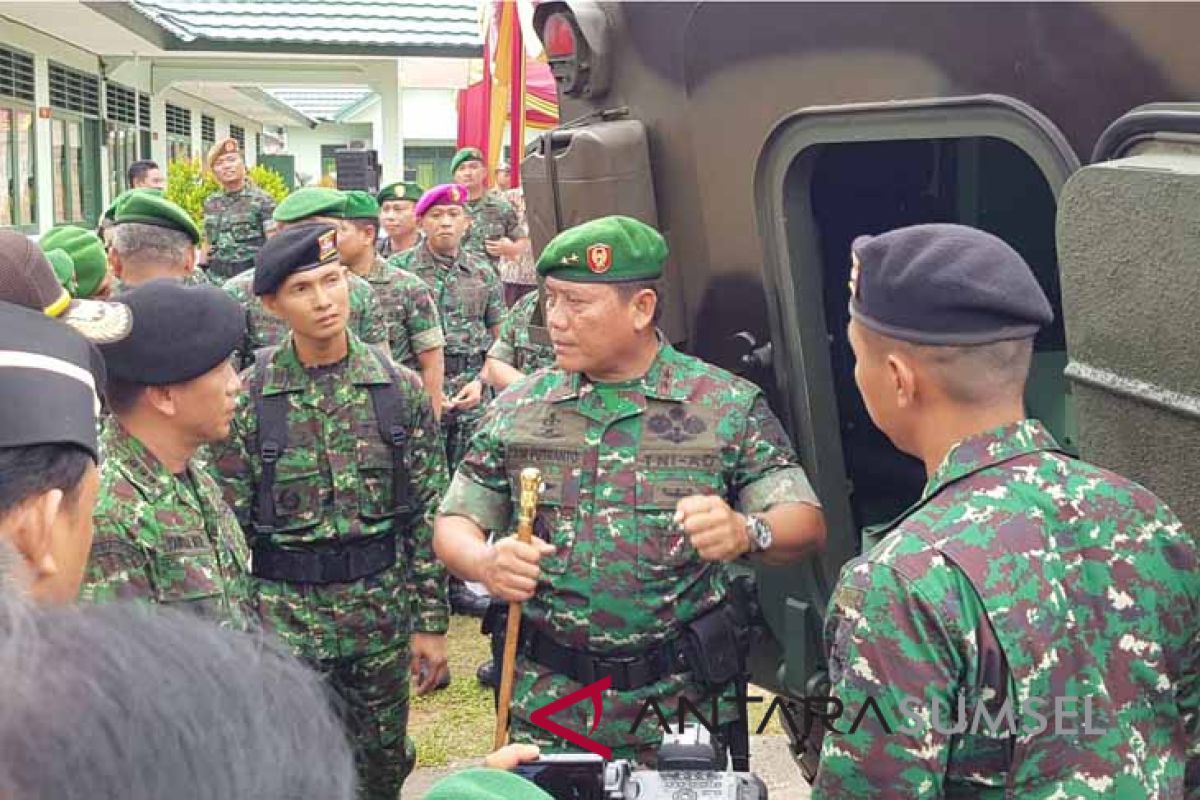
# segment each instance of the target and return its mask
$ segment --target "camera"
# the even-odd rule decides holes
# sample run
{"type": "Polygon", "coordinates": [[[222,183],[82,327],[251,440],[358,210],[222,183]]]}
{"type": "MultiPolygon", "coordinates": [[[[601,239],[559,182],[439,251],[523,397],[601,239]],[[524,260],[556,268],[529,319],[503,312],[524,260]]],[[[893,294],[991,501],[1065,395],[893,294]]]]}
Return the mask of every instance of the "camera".
{"type": "Polygon", "coordinates": [[[761,779],[750,773],[737,773],[720,769],[720,759],[706,731],[694,725],[687,725],[681,734],[665,734],[655,769],[641,769],[624,760],[607,763],[597,754],[564,754],[548,755],[518,767],[513,771],[537,785],[557,800],[674,800],[678,798],[703,798],[714,800],[768,800],[768,791],[761,779]]]}

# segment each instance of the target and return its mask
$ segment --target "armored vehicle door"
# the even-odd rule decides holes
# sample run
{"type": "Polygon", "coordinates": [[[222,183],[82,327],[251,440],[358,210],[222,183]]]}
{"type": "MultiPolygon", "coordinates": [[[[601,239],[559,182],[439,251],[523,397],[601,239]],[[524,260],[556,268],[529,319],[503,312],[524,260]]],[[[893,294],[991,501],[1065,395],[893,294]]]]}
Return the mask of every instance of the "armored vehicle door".
{"type": "Polygon", "coordinates": [[[1073,387],[1081,456],[1139,481],[1167,501],[1193,533],[1200,529],[1200,496],[1196,474],[1200,440],[1200,289],[1196,274],[1200,253],[1200,104],[1157,104],[1139,107],[1114,122],[1099,139],[1090,165],[1078,171],[1063,187],[1056,224],[1069,358],[1066,374],[1073,387]]]}

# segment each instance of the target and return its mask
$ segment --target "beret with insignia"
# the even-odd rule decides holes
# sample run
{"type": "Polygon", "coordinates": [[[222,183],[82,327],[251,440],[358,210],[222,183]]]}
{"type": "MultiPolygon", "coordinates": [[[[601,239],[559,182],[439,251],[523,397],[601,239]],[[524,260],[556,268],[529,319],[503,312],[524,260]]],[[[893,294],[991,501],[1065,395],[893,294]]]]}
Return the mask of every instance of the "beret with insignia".
{"type": "Polygon", "coordinates": [[[227,154],[239,152],[239,147],[237,141],[231,137],[228,137],[215,143],[209,150],[207,155],[206,162],[210,170],[213,169],[214,164],[217,159],[227,154]]]}
{"type": "Polygon", "coordinates": [[[537,262],[537,274],[571,282],[608,283],[653,280],[660,277],[668,252],[665,240],[655,229],[635,219],[624,216],[610,216],[593,220],[563,231],[547,244],[537,262]]]}
{"type": "Polygon", "coordinates": [[[99,396],[105,385],[104,363],[97,349],[69,328],[37,311],[0,301],[0,340],[5,344],[0,351],[0,448],[62,443],[78,445],[88,451],[98,461],[97,420],[100,407],[99,396]]]}
{"type": "Polygon", "coordinates": [[[380,207],[378,201],[370,193],[360,190],[345,191],[345,204],[342,216],[346,219],[378,220],[380,213],[380,207]]]}
{"type": "Polygon", "coordinates": [[[952,346],[970,346],[1031,337],[1053,320],[1052,308],[1028,264],[1012,247],[992,234],[970,227],[951,224],[926,224],[897,229],[877,236],[860,236],[851,245],[858,266],[852,271],[850,313],[856,321],[884,336],[917,344],[952,346]]]}
{"type": "Polygon", "coordinates": [[[425,192],[415,206],[415,213],[419,218],[431,207],[439,205],[464,205],[468,197],[468,192],[465,186],[455,183],[436,185],[425,192]]]}
{"type": "Polygon", "coordinates": [[[327,223],[307,223],[282,230],[267,241],[256,254],[253,290],[256,295],[273,294],[290,274],[317,268],[338,260],[336,227],[327,223]]]}
{"type": "Polygon", "coordinates": [[[74,264],[76,289],[75,296],[82,298],[89,298],[102,286],[107,276],[108,266],[106,250],[102,239],[93,232],[76,226],[64,225],[53,228],[44,234],[38,242],[44,251],[62,249],[70,256],[74,264]]]}
{"type": "Polygon", "coordinates": [[[464,163],[468,161],[476,161],[483,162],[484,158],[482,153],[478,148],[472,147],[466,147],[458,150],[453,157],[451,163],[451,174],[455,171],[464,163]]]}
{"type": "Polygon", "coordinates": [[[69,292],[59,281],[51,264],[42,250],[23,234],[10,230],[0,230],[0,301],[21,306],[60,320],[93,342],[115,341],[128,334],[132,324],[129,310],[121,304],[86,300],[73,300],[69,292]]]}
{"type": "Polygon", "coordinates": [[[115,205],[114,222],[118,225],[125,223],[140,223],[179,231],[187,235],[193,244],[199,244],[201,237],[200,231],[191,217],[182,207],[164,197],[161,193],[148,189],[137,189],[125,193],[115,205]]]}
{"type": "Polygon", "coordinates": [[[273,213],[273,218],[276,222],[293,223],[315,216],[342,217],[347,199],[345,193],[334,189],[322,187],[306,187],[297,190],[289,195],[280,202],[273,213]]]}
{"type": "Polygon", "coordinates": [[[415,203],[421,199],[425,190],[415,183],[407,182],[396,182],[382,188],[376,197],[377,201],[381,204],[387,202],[397,200],[409,200],[415,203]]]}
{"type": "Polygon", "coordinates": [[[221,289],[210,285],[188,285],[174,279],[155,279],[119,294],[117,300],[131,310],[134,323],[130,335],[120,342],[101,346],[109,375],[138,385],[161,385],[189,381],[210,371],[227,359],[242,342],[246,323],[245,311],[240,304],[221,289]]]}

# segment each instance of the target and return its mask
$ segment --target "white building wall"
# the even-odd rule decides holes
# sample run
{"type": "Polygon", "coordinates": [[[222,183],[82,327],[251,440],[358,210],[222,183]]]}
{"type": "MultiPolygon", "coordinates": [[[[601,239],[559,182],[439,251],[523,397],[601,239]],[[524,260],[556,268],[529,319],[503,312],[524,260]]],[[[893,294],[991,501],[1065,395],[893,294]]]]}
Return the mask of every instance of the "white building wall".
{"type": "Polygon", "coordinates": [[[313,185],[321,178],[321,145],[333,145],[344,146],[355,140],[364,140],[368,147],[372,146],[372,126],[368,123],[346,124],[323,123],[314,128],[295,126],[286,128],[286,146],[282,153],[293,155],[295,159],[295,169],[298,185],[302,182],[313,185]]]}

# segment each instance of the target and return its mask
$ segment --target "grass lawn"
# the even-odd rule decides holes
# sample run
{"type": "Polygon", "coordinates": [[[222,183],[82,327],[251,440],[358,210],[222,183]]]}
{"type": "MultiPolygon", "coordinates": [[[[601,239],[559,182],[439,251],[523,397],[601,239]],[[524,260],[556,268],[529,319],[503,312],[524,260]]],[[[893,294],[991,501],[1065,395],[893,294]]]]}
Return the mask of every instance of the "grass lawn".
{"type": "MultiPolygon", "coordinates": [[[[488,638],[479,633],[480,621],[475,618],[454,616],[452,620],[448,637],[448,654],[453,681],[448,688],[424,697],[413,697],[408,730],[418,746],[418,767],[444,766],[453,760],[479,758],[490,752],[494,734],[495,720],[491,690],[481,687],[475,679],[476,668],[489,654],[488,638]]],[[[765,702],[750,706],[750,733],[754,734],[771,700],[770,694],[752,688],[751,694],[765,694],[765,702]]],[[[777,714],[762,733],[780,735],[784,732],[777,714]]]]}

